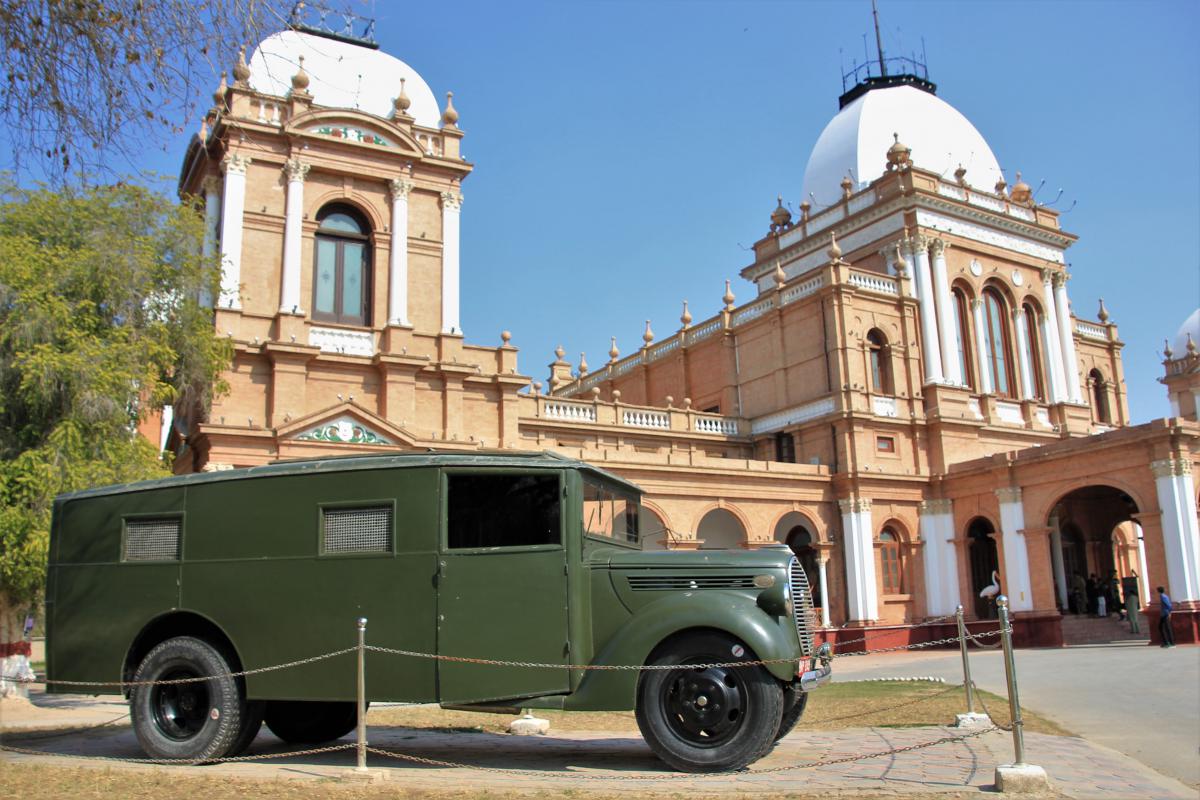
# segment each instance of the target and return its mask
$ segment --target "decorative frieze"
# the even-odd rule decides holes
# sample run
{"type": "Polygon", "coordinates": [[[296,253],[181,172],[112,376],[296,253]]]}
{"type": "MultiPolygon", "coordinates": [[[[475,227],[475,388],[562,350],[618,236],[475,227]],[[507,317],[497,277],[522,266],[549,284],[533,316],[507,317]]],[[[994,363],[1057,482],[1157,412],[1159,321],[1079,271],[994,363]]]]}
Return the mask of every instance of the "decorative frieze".
{"type": "Polygon", "coordinates": [[[375,351],[373,334],[366,331],[356,331],[315,327],[310,327],[309,332],[309,345],[319,347],[322,352],[366,356],[373,356],[375,351]]]}
{"type": "Polygon", "coordinates": [[[1018,236],[924,210],[917,210],[917,225],[952,234],[966,239],[1010,250],[1057,264],[1064,264],[1064,254],[1062,249],[1046,245],[1018,236]]]}
{"type": "Polygon", "coordinates": [[[1168,458],[1151,462],[1150,467],[1153,474],[1156,478],[1179,476],[1192,474],[1192,465],[1190,461],[1186,459],[1168,458]]]}
{"type": "Polygon", "coordinates": [[[1009,486],[996,489],[995,493],[1000,503],[1005,504],[1019,503],[1022,499],[1022,489],[1019,487],[1009,486]]]}
{"type": "Polygon", "coordinates": [[[296,440],[336,443],[382,445],[391,444],[390,440],[365,426],[347,415],[332,421],[321,424],[296,436],[296,440]]]}
{"type": "Polygon", "coordinates": [[[943,515],[952,513],[953,502],[949,499],[936,498],[934,499],[928,499],[921,502],[918,509],[920,515],[943,515]]]}
{"type": "Polygon", "coordinates": [[[872,502],[869,498],[855,497],[843,498],[837,501],[839,508],[843,514],[871,512],[872,502]]]}

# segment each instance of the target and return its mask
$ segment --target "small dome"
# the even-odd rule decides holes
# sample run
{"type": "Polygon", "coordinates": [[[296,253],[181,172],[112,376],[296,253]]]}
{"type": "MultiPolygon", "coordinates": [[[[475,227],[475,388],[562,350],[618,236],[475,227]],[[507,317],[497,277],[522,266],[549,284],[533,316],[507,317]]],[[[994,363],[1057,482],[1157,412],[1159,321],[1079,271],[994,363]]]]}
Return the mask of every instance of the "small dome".
{"type": "Polygon", "coordinates": [[[419,126],[438,128],[441,113],[433,92],[417,72],[400,60],[379,50],[297,31],[288,30],[271,35],[261,42],[252,55],[249,64],[250,74],[249,83],[254,90],[274,96],[286,96],[292,85],[291,79],[297,72],[300,56],[304,58],[304,72],[310,77],[307,89],[316,106],[356,109],[385,119],[393,114],[395,94],[402,78],[412,105],[406,110],[419,126]]]}
{"type": "Polygon", "coordinates": [[[1010,198],[1012,202],[1023,205],[1030,205],[1032,197],[1032,190],[1029,184],[1023,181],[1019,170],[1016,174],[1016,182],[1011,189],[1010,198]]]}
{"type": "Polygon", "coordinates": [[[783,228],[790,224],[791,220],[791,213],[782,203],[782,196],[777,197],[777,206],[770,216],[773,230],[777,228],[783,228]]]}
{"type": "Polygon", "coordinates": [[[853,175],[857,191],[882,175],[885,164],[880,157],[896,144],[894,132],[904,132],[903,149],[911,149],[913,166],[949,176],[961,165],[971,173],[970,184],[988,189],[1002,177],[997,160],[981,134],[961,113],[935,95],[912,86],[903,85],[872,89],[845,106],[828,124],[820,136],[810,156],[803,178],[803,197],[814,196],[819,209],[835,200],[840,182],[849,172],[853,175]]]}
{"type": "Polygon", "coordinates": [[[1187,341],[1189,332],[1195,344],[1200,345],[1200,306],[1183,322],[1171,341],[1171,346],[1176,358],[1184,356],[1187,352],[1187,341]]]}

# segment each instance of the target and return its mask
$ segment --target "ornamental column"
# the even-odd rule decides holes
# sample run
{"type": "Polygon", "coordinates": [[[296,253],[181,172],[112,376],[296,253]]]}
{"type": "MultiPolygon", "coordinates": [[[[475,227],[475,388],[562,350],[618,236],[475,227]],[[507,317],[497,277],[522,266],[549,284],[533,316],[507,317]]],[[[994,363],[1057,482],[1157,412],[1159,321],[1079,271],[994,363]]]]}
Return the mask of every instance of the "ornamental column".
{"type": "Polygon", "coordinates": [[[984,326],[983,303],[982,298],[973,298],[971,302],[972,319],[975,332],[974,341],[976,352],[976,361],[979,368],[980,384],[979,389],[981,394],[990,394],[994,392],[990,356],[986,342],[986,330],[984,326]]]}
{"type": "MultiPolygon", "coordinates": [[[[202,185],[205,201],[204,233],[202,243],[202,254],[205,260],[211,260],[216,256],[221,213],[220,202],[221,180],[216,176],[211,175],[204,178],[202,185]]],[[[213,307],[213,298],[209,289],[205,287],[200,290],[199,302],[202,307],[209,308],[213,307]]]]}
{"type": "Polygon", "coordinates": [[[396,178],[388,182],[392,198],[391,226],[391,240],[389,264],[389,300],[388,325],[412,327],[407,314],[408,291],[408,197],[414,185],[412,181],[401,178],[396,178]]]}
{"type": "Polygon", "coordinates": [[[1027,611],[1033,609],[1033,599],[1028,556],[1025,539],[1020,532],[1025,528],[1022,491],[1019,487],[1004,487],[996,490],[1000,508],[1000,521],[1005,571],[1005,592],[1010,600],[1010,607],[1015,611],[1027,611]]]}
{"type": "Polygon", "coordinates": [[[220,238],[222,273],[219,306],[223,308],[240,309],[239,287],[242,250],[244,205],[247,168],[252,161],[250,157],[230,152],[220,163],[225,174],[223,199],[221,205],[221,234],[220,238]]]}
{"type": "Polygon", "coordinates": [[[463,195],[455,191],[441,193],[443,211],[442,220],[442,237],[443,245],[442,268],[442,334],[462,334],[459,316],[460,251],[459,247],[460,225],[460,213],[463,195]]]}
{"type": "Polygon", "coordinates": [[[1063,362],[1062,349],[1059,337],[1060,333],[1053,289],[1053,270],[1043,269],[1041,274],[1042,282],[1044,311],[1042,321],[1042,333],[1046,348],[1046,361],[1049,366],[1050,398],[1051,403],[1060,403],[1066,401],[1068,397],[1063,376],[1063,362]]]}
{"type": "Polygon", "coordinates": [[[943,239],[935,238],[931,243],[933,284],[936,295],[937,314],[940,337],[941,358],[945,379],[950,383],[961,386],[964,382],[957,354],[957,344],[955,340],[955,308],[949,286],[944,250],[949,246],[943,239]]]}
{"type": "Polygon", "coordinates": [[[924,358],[924,383],[941,383],[943,378],[941,349],[939,345],[936,321],[936,307],[934,299],[931,272],[926,248],[927,240],[924,236],[919,235],[906,240],[905,245],[912,255],[919,310],[922,349],[924,358]]]}
{"type": "Polygon", "coordinates": [[[933,499],[922,502],[919,508],[920,520],[920,536],[924,543],[923,561],[926,589],[926,612],[930,617],[954,613],[959,596],[958,568],[956,554],[952,541],[954,537],[953,522],[953,505],[950,499],[933,499]]]}
{"type": "Polygon", "coordinates": [[[1062,553],[1061,531],[1058,518],[1056,516],[1049,519],[1051,556],[1059,607],[1065,611],[1069,608],[1069,588],[1062,553]]]}
{"type": "Polygon", "coordinates": [[[1033,379],[1033,367],[1029,360],[1030,350],[1026,325],[1026,313],[1023,307],[1013,309],[1012,316],[1017,342],[1017,355],[1021,385],[1020,398],[1025,399],[1032,399],[1035,394],[1035,385],[1033,379]]]}
{"type": "Polygon", "coordinates": [[[1065,397],[1074,403],[1082,403],[1078,365],[1074,340],[1072,319],[1066,289],[1067,273],[1056,273],[1053,279],[1056,315],[1059,327],[1062,353],[1064,389],[1065,397]]]}
{"type": "Polygon", "coordinates": [[[830,612],[830,598],[828,590],[827,569],[827,565],[829,558],[828,554],[819,550],[817,555],[819,584],[822,602],[821,609],[821,626],[827,628],[832,627],[830,612]]]}
{"type": "Polygon", "coordinates": [[[310,165],[293,158],[285,162],[284,168],[287,175],[284,238],[283,266],[279,313],[303,315],[300,297],[303,205],[303,188],[305,178],[310,169],[310,165]]]}
{"type": "Polygon", "coordinates": [[[876,581],[871,512],[871,500],[864,498],[848,498],[837,501],[842,514],[843,548],[846,565],[847,583],[847,603],[850,622],[867,622],[878,618],[878,595],[876,581]]]}
{"type": "Polygon", "coordinates": [[[1173,601],[1200,600],[1200,532],[1198,526],[1195,486],[1192,476],[1190,459],[1174,457],[1152,462],[1150,466],[1154,474],[1158,501],[1161,512],[1161,525],[1168,583],[1168,593],[1173,601]]]}

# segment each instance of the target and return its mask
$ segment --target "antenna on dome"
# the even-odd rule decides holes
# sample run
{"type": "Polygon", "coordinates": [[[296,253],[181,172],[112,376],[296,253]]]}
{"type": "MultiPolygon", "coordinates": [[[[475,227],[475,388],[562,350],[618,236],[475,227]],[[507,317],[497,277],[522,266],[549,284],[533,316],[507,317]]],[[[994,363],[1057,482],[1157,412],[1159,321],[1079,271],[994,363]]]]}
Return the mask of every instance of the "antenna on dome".
{"type": "Polygon", "coordinates": [[[882,43],[878,13],[876,0],[872,0],[872,10],[877,48],[877,55],[880,68],[881,77],[887,77],[887,70],[882,43]]]}

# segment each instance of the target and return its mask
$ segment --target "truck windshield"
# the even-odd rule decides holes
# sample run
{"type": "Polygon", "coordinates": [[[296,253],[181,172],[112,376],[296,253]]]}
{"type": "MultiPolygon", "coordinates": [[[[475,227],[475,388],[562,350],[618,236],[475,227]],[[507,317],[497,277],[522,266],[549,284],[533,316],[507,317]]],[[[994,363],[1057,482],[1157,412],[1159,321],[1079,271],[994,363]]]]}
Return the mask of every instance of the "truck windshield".
{"type": "Polygon", "coordinates": [[[639,505],[637,497],[632,494],[620,491],[606,485],[585,477],[584,482],[583,512],[582,516],[585,533],[629,544],[637,544],[639,540],[638,522],[639,514],[639,505]]]}

